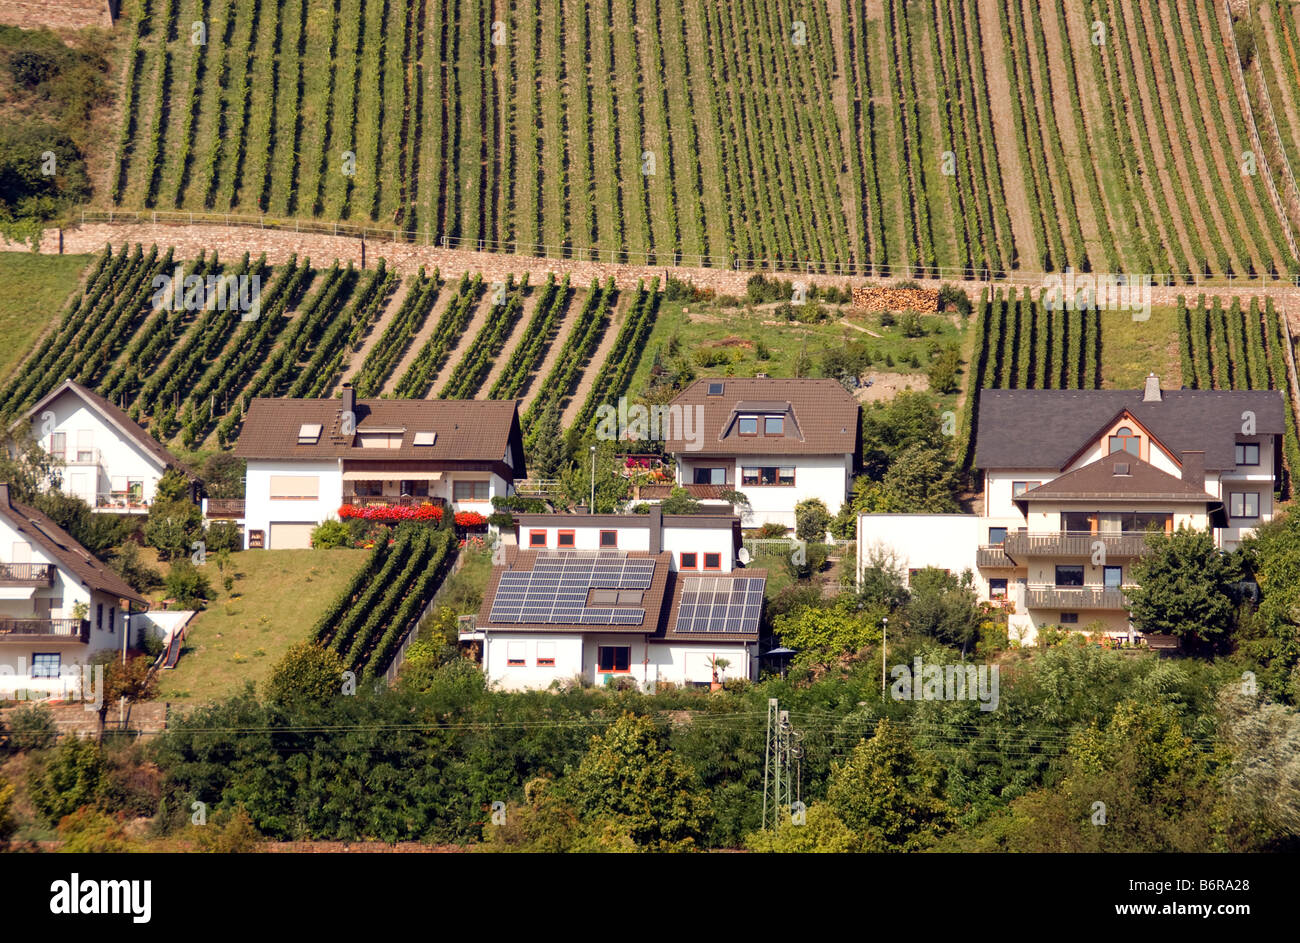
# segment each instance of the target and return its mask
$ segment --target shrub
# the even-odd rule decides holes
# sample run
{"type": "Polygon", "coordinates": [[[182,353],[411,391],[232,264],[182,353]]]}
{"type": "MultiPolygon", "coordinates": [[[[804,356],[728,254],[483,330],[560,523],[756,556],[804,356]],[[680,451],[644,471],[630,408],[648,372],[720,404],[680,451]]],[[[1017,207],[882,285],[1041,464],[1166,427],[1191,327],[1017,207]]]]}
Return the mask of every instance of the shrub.
{"type": "Polygon", "coordinates": [[[52,712],[47,705],[23,705],[11,714],[7,724],[8,734],[8,747],[15,752],[23,752],[39,749],[45,749],[53,745],[58,737],[57,727],[52,712]]]}
{"type": "Polygon", "coordinates": [[[328,520],[319,525],[312,531],[311,544],[314,549],[331,549],[347,547],[351,544],[352,538],[350,527],[341,521],[328,520]]]}
{"type": "Polygon", "coordinates": [[[178,609],[203,609],[206,601],[212,597],[212,590],[207,578],[200,570],[187,560],[179,560],[173,563],[165,581],[165,591],[169,597],[174,599],[178,609]]]}
{"type": "Polygon", "coordinates": [[[9,62],[9,72],[16,83],[29,89],[34,88],[53,76],[60,69],[55,57],[43,52],[28,50],[20,50],[11,56],[9,62]]]}
{"type": "Polygon", "coordinates": [[[816,498],[811,498],[798,502],[795,507],[796,533],[801,540],[810,541],[816,541],[823,540],[831,520],[831,516],[824,502],[816,498]]]}
{"type": "Polygon", "coordinates": [[[29,793],[33,806],[48,822],[53,823],[83,807],[95,805],[100,795],[101,783],[106,770],[106,762],[100,746],[96,741],[69,736],[61,742],[47,765],[42,769],[32,771],[29,780],[29,793]]]}
{"type": "Polygon", "coordinates": [[[281,707],[292,707],[323,704],[342,693],[345,665],[338,654],[317,644],[303,643],[290,648],[273,670],[267,682],[267,700],[281,707]]]}
{"type": "Polygon", "coordinates": [[[240,551],[243,547],[242,537],[239,526],[232,522],[216,522],[209,526],[206,532],[205,539],[206,550],[211,553],[223,550],[232,551],[240,551]]]}

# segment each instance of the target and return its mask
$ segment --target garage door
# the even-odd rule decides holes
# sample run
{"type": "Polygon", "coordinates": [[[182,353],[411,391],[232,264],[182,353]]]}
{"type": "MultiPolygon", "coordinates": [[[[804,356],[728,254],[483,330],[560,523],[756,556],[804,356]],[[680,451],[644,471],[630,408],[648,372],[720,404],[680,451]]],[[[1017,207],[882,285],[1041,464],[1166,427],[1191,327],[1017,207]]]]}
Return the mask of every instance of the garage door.
{"type": "Polygon", "coordinates": [[[310,523],[274,523],[270,523],[270,532],[269,549],[292,549],[311,548],[311,535],[315,525],[310,523]]]}

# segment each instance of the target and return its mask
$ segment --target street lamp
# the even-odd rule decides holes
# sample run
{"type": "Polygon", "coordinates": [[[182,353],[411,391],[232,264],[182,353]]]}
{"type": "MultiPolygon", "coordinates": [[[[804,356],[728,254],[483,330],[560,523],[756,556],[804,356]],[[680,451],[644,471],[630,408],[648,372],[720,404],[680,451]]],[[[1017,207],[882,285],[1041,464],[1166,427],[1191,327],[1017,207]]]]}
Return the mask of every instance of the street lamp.
{"type": "Polygon", "coordinates": [[[888,617],[882,617],[882,701],[885,697],[886,687],[886,663],[887,633],[888,617]]]}
{"type": "Polygon", "coordinates": [[[596,458],[596,447],[593,443],[590,448],[592,464],[591,469],[591,494],[590,513],[595,514],[594,501],[596,458]]]}

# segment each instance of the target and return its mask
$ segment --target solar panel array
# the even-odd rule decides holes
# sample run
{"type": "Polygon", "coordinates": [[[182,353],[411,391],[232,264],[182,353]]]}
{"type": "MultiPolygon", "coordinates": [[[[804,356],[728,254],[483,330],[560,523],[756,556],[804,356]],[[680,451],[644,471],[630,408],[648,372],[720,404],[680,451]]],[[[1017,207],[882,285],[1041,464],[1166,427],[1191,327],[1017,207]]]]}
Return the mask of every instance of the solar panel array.
{"type": "Polygon", "coordinates": [[[752,634],[757,633],[762,606],[765,580],[761,577],[687,577],[684,582],[675,631],[681,633],[752,634]]]}
{"type": "Polygon", "coordinates": [[[589,591],[596,588],[648,590],[654,573],[655,560],[651,558],[634,558],[614,553],[578,553],[540,553],[531,571],[508,571],[502,574],[492,604],[489,620],[494,623],[610,625],[641,625],[646,617],[644,608],[616,607],[588,607],[586,603],[589,591]]]}

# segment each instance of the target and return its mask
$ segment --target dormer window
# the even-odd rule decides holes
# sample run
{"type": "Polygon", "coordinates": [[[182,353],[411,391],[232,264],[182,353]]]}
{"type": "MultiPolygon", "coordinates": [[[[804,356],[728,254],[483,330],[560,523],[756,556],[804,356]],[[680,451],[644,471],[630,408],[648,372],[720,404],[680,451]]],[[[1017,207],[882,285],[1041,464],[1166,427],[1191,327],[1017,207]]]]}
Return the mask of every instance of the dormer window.
{"type": "Polygon", "coordinates": [[[740,416],[738,423],[738,434],[742,436],[756,436],[758,433],[758,424],[759,420],[757,416],[740,416]]]}
{"type": "Polygon", "coordinates": [[[300,426],[298,437],[298,444],[311,445],[317,443],[323,429],[322,424],[316,423],[305,423],[300,426]]]}
{"type": "Polygon", "coordinates": [[[770,436],[779,436],[783,435],[784,429],[784,416],[778,415],[774,416],[764,416],[764,434],[770,436]]]}
{"type": "Polygon", "coordinates": [[[1140,456],[1140,437],[1134,433],[1131,427],[1121,425],[1109,439],[1109,445],[1108,454],[1123,451],[1136,456],[1140,456]]]}

